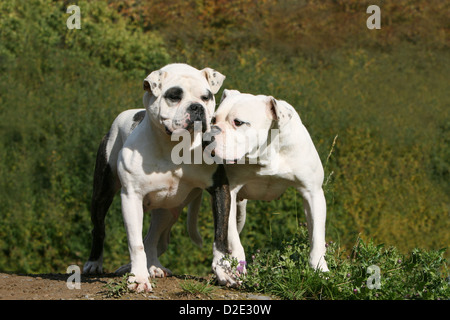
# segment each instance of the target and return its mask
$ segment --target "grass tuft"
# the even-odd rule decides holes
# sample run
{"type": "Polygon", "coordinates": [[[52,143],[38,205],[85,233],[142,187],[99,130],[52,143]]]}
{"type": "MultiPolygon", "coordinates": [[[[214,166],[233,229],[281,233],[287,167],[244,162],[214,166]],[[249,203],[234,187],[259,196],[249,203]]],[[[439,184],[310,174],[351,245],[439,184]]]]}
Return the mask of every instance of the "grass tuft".
{"type": "Polygon", "coordinates": [[[359,237],[350,253],[341,249],[338,243],[330,241],[327,245],[326,257],[330,272],[316,271],[308,266],[309,250],[308,239],[306,227],[302,226],[292,239],[281,242],[278,249],[265,252],[257,252],[252,255],[252,261],[247,262],[247,275],[241,275],[239,280],[242,281],[241,290],[273,294],[283,299],[291,299],[302,300],[309,299],[342,300],[433,300],[449,299],[450,295],[449,272],[444,255],[445,249],[435,250],[414,249],[408,254],[402,254],[394,247],[385,248],[383,244],[376,245],[371,241],[365,242],[359,237]]]}
{"type": "Polygon", "coordinates": [[[182,288],[183,292],[184,293],[195,296],[200,295],[207,296],[205,297],[210,297],[213,292],[214,292],[215,288],[211,286],[209,282],[202,282],[191,280],[185,280],[182,282],[180,282],[180,287],[182,288]]]}

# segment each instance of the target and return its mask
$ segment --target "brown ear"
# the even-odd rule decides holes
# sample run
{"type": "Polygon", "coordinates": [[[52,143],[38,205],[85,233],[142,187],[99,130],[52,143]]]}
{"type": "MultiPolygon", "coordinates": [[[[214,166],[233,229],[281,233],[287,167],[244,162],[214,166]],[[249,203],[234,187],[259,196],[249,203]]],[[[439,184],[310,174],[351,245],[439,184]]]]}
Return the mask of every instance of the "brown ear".
{"type": "Polygon", "coordinates": [[[216,94],[218,92],[224,81],[226,77],[224,75],[217,71],[213,69],[209,68],[204,68],[204,69],[200,71],[203,73],[210,86],[212,94],[216,94]]]}
{"type": "Polygon", "coordinates": [[[285,106],[286,103],[282,101],[278,101],[274,98],[271,96],[269,96],[267,106],[268,106],[267,111],[269,118],[273,120],[278,121],[280,125],[282,125],[287,122],[292,118],[292,110],[285,106]]]}
{"type": "Polygon", "coordinates": [[[143,84],[143,88],[146,92],[147,91],[157,97],[161,94],[162,83],[163,79],[167,76],[167,72],[159,70],[156,71],[154,71],[145,78],[143,84]]]}
{"type": "Polygon", "coordinates": [[[276,120],[278,120],[277,107],[277,101],[273,97],[269,97],[268,105],[268,109],[269,119],[276,120]]]}
{"type": "Polygon", "coordinates": [[[220,102],[220,103],[226,98],[230,96],[236,95],[241,93],[237,90],[234,90],[224,89],[220,102]]]}

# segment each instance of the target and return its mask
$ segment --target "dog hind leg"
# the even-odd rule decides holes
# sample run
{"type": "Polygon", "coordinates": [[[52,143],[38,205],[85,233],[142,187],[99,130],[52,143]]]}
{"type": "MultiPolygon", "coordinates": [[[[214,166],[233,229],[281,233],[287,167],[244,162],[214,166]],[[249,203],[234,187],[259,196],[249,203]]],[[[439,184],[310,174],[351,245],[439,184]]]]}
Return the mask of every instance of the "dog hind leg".
{"type": "Polygon", "coordinates": [[[198,217],[202,199],[202,193],[199,194],[199,195],[192,200],[189,204],[188,208],[187,221],[187,225],[188,233],[191,239],[197,246],[201,248],[203,244],[202,238],[198,230],[198,217]]]}
{"type": "Polygon", "coordinates": [[[168,269],[163,267],[158,258],[161,254],[165,252],[168,246],[171,228],[178,218],[178,216],[173,215],[173,210],[165,209],[156,209],[152,211],[151,222],[146,238],[145,236],[144,245],[147,257],[147,265],[151,277],[162,277],[171,276],[172,272],[168,269]]]}
{"type": "Polygon", "coordinates": [[[120,185],[114,175],[107,161],[106,148],[109,136],[109,132],[102,140],[98,149],[94,173],[93,194],[91,204],[91,220],[93,224],[91,252],[88,260],[84,266],[83,271],[85,273],[102,273],[103,251],[103,247],[105,235],[105,216],[113,200],[114,196],[120,187],[120,185]]]}

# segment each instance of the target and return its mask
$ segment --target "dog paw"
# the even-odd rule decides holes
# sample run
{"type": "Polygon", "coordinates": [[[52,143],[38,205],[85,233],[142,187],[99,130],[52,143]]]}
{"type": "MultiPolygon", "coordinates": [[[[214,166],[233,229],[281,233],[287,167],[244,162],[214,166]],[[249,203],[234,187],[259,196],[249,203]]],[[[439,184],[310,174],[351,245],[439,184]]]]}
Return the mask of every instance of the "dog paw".
{"type": "Polygon", "coordinates": [[[161,266],[159,267],[152,265],[149,269],[150,277],[155,278],[160,278],[172,276],[172,272],[168,269],[161,266]]]}
{"type": "Polygon", "coordinates": [[[148,276],[130,276],[128,279],[128,287],[129,289],[138,293],[143,292],[152,292],[152,287],[148,278],[148,276]]]}
{"type": "Polygon", "coordinates": [[[102,262],[100,261],[87,261],[84,266],[83,269],[83,273],[86,274],[96,274],[103,273],[102,264],[102,262]]]}
{"type": "Polygon", "coordinates": [[[238,268],[232,268],[230,260],[225,259],[221,259],[213,262],[212,269],[216,276],[219,285],[235,288],[241,286],[241,281],[238,279],[240,274],[246,274],[246,269],[244,263],[239,263],[238,268]]]}
{"type": "Polygon", "coordinates": [[[316,270],[318,270],[324,272],[329,272],[328,265],[327,267],[327,263],[324,258],[325,257],[319,257],[321,258],[314,259],[310,259],[310,266],[316,270]]]}
{"type": "Polygon", "coordinates": [[[329,270],[326,262],[323,263],[318,266],[318,269],[323,272],[329,272],[329,270]]]}
{"type": "Polygon", "coordinates": [[[114,273],[118,275],[123,275],[127,273],[130,273],[131,269],[131,263],[129,263],[127,264],[122,266],[117,269],[114,273]]]}
{"type": "Polygon", "coordinates": [[[217,266],[214,270],[214,272],[217,278],[219,285],[221,285],[233,288],[237,288],[240,284],[240,283],[236,278],[235,274],[231,273],[229,269],[225,267],[225,268],[221,266],[217,266]]]}

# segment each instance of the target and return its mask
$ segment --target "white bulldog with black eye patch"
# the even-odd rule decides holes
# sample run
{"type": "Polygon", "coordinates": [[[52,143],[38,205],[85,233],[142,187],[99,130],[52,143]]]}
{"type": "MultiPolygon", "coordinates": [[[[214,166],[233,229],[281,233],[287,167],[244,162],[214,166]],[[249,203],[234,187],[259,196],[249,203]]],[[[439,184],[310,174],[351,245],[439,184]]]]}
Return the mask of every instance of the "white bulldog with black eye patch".
{"type": "MultiPolygon", "coordinates": [[[[171,64],[151,73],[144,81],[144,109],[127,110],[117,117],[108,133],[103,139],[98,151],[94,176],[94,187],[91,208],[91,219],[94,225],[92,247],[90,257],[83,270],[86,273],[102,272],[103,248],[105,233],[105,216],[116,192],[121,189],[122,210],[128,241],[131,263],[119,269],[119,273],[130,272],[134,275],[129,277],[130,287],[138,291],[151,291],[149,276],[160,277],[170,274],[170,270],[163,267],[157,258],[168,248],[170,230],[184,207],[189,205],[189,212],[197,212],[200,206],[202,189],[213,186],[217,166],[204,164],[175,164],[171,159],[171,151],[178,142],[171,139],[171,135],[180,130],[187,130],[193,134],[194,122],[202,122],[202,132],[209,128],[210,120],[215,108],[214,94],[218,92],[225,78],[221,73],[209,68],[199,70],[185,64],[171,64]],[[143,213],[152,210],[151,226],[144,242],[142,236],[143,213]]],[[[196,227],[196,215],[194,213],[189,230],[191,238],[198,244],[202,243],[196,227]]],[[[192,146],[192,150],[203,147],[200,143],[192,146]]]]}
{"type": "Polygon", "coordinates": [[[328,271],[325,255],[325,237],[326,203],[322,187],[324,172],[321,161],[311,138],[295,109],[285,101],[277,100],[271,96],[244,94],[234,90],[224,90],[221,102],[213,117],[210,131],[205,134],[210,137],[211,143],[205,147],[210,150],[216,161],[226,163],[225,168],[229,183],[231,203],[228,219],[228,229],[223,231],[224,235],[214,242],[213,269],[220,283],[235,286],[236,282],[235,276],[229,272],[229,263],[223,257],[228,252],[239,261],[245,261],[245,255],[239,236],[245,222],[247,199],[269,201],[278,198],[289,187],[295,188],[302,194],[311,247],[309,262],[311,267],[324,271],[328,271]]]}

